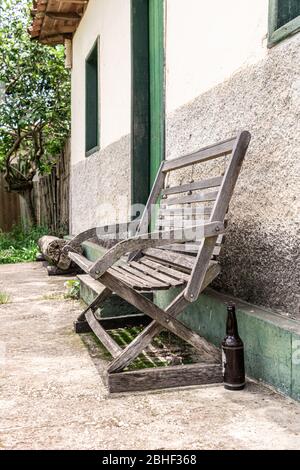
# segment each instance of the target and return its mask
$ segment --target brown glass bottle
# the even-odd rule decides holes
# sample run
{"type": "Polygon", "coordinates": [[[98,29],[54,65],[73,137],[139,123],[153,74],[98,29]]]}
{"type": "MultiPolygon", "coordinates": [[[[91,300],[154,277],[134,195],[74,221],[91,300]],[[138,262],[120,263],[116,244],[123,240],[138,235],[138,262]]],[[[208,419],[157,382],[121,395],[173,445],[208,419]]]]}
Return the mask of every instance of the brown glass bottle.
{"type": "Polygon", "coordinates": [[[227,314],[226,336],[222,343],[222,359],[223,367],[224,387],[228,390],[242,390],[245,386],[244,350],[244,345],[238,333],[238,327],[234,304],[230,303],[227,308],[228,316],[227,314]]]}

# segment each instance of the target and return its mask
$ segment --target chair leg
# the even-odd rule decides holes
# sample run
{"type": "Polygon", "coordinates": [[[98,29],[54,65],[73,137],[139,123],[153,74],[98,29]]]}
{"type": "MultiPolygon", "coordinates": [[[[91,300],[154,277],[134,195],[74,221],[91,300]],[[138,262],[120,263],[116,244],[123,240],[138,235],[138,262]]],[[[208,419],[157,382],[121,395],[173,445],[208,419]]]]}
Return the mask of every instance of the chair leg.
{"type": "Polygon", "coordinates": [[[112,292],[109,288],[104,287],[100,294],[96,297],[92,303],[81,313],[74,324],[74,328],[76,333],[80,334],[81,333],[86,333],[91,331],[91,329],[87,321],[86,320],[86,315],[90,310],[94,313],[97,309],[101,307],[108,298],[112,296],[112,292]]]}
{"type": "MultiPolygon", "coordinates": [[[[122,371],[126,367],[149,345],[155,336],[159,335],[162,330],[164,329],[159,323],[153,320],[149,325],[145,327],[143,331],[129,344],[115,360],[109,365],[108,370],[109,373],[118,372],[122,371]]],[[[174,304],[176,307],[176,311],[179,315],[178,308],[181,303],[181,312],[186,304],[185,300],[182,293],[175,300],[168,308],[166,311],[170,315],[174,314],[174,304]]]]}
{"type": "MultiPolygon", "coordinates": [[[[158,335],[164,328],[157,321],[153,320],[128,347],[124,349],[120,355],[111,363],[108,369],[109,373],[121,371],[135,359],[148,345],[154,337],[158,335]]],[[[184,297],[183,292],[180,293],[168,307],[165,312],[170,317],[176,318],[185,308],[188,303],[184,297]]],[[[206,275],[201,289],[204,290],[220,272],[219,266],[215,265],[209,270],[206,275]]],[[[212,345],[203,338],[198,336],[202,343],[202,349],[213,356],[218,360],[219,353],[212,345]]]]}
{"type": "MultiPolygon", "coordinates": [[[[107,272],[101,278],[101,282],[122,298],[129,302],[141,311],[153,319],[162,328],[170,331],[193,346],[200,351],[208,351],[216,353],[215,349],[203,338],[175,318],[184,310],[188,302],[184,297],[182,292],[166,311],[162,309],[127,285],[114,277],[111,273],[107,272]]],[[[140,336],[138,336],[132,345],[132,343],[119,355],[123,357],[129,353],[132,355],[132,352],[136,358],[136,351],[139,355],[141,346],[139,343],[140,336]]],[[[152,326],[154,330],[149,337],[142,335],[142,350],[151,342],[153,335],[157,335],[156,324],[152,326]]],[[[109,373],[117,371],[114,362],[108,368],[109,373]]],[[[123,362],[118,364],[117,370],[122,370],[124,367],[123,362]]],[[[133,359],[128,362],[131,363],[133,359]]],[[[115,359],[118,360],[119,356],[115,359]]]]}

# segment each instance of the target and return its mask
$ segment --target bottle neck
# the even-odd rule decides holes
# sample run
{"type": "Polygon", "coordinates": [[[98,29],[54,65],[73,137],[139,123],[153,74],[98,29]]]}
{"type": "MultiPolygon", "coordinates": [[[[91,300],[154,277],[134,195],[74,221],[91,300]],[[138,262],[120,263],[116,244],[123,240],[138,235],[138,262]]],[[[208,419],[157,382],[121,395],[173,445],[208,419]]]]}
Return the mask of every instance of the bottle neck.
{"type": "Polygon", "coordinates": [[[226,332],[227,336],[231,336],[238,337],[238,328],[236,315],[235,310],[235,308],[229,305],[228,310],[227,323],[226,328],[226,332]]]}

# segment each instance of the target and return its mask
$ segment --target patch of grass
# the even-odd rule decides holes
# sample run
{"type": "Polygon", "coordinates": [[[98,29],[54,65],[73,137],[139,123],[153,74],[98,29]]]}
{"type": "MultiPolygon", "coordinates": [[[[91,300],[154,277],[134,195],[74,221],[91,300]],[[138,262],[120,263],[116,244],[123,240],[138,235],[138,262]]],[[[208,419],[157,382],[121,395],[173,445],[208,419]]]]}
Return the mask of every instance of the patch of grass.
{"type": "Polygon", "coordinates": [[[75,279],[76,280],[70,280],[66,281],[64,285],[66,289],[66,292],[64,296],[65,299],[69,299],[78,300],[80,297],[80,281],[75,279]]]}
{"type": "Polygon", "coordinates": [[[37,240],[48,233],[48,229],[45,227],[37,227],[25,228],[21,226],[17,226],[9,233],[4,233],[0,232],[0,264],[9,264],[35,261],[36,255],[38,251],[37,240]]]}
{"type": "Polygon", "coordinates": [[[49,293],[51,294],[47,294],[43,295],[41,299],[47,301],[60,301],[64,300],[64,296],[62,294],[54,293],[49,293]]]}
{"type": "Polygon", "coordinates": [[[3,292],[0,292],[0,305],[6,304],[10,303],[10,297],[7,293],[3,292]]]}

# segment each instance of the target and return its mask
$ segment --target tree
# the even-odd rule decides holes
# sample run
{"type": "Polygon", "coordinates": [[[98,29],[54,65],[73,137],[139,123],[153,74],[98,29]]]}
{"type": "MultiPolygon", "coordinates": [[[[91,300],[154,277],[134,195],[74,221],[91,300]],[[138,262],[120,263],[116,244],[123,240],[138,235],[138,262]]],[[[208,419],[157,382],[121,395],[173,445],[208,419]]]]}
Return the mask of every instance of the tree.
{"type": "Polygon", "coordinates": [[[29,10],[32,2],[28,0],[0,0],[0,170],[4,172],[8,191],[18,192],[25,199],[32,224],[36,223],[35,213],[32,200],[33,178],[38,173],[42,175],[48,173],[56,162],[60,152],[70,131],[70,75],[64,65],[64,51],[62,46],[51,47],[43,45],[30,39],[27,29],[30,21],[29,10]]]}

